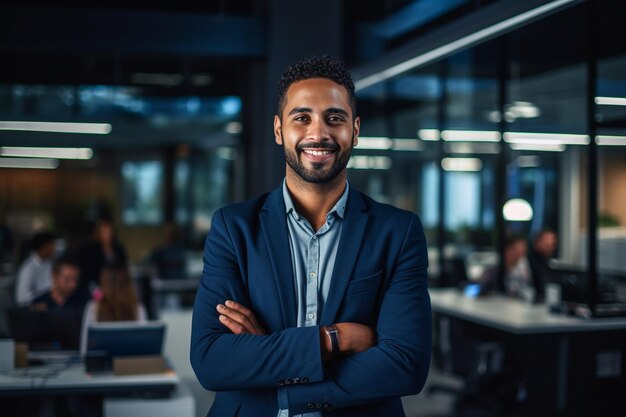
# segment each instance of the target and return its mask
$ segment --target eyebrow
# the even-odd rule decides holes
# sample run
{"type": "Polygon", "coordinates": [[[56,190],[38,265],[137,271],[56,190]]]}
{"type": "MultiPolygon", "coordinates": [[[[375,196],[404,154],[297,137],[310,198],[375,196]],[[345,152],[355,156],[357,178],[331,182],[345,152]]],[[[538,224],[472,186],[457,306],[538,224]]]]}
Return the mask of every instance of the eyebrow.
{"type": "MultiPolygon", "coordinates": [[[[306,107],[296,107],[289,112],[288,115],[291,115],[299,113],[311,113],[313,109],[306,107]]],[[[345,110],[340,108],[330,108],[325,111],[325,113],[334,113],[341,114],[348,117],[349,113],[345,110]]]]}
{"type": "Polygon", "coordinates": [[[311,113],[312,111],[312,109],[307,107],[296,107],[289,112],[288,115],[292,115],[298,113],[311,113]]]}
{"type": "Polygon", "coordinates": [[[340,108],[330,108],[326,110],[326,113],[335,113],[343,115],[347,117],[349,117],[349,113],[345,110],[340,108]]]}

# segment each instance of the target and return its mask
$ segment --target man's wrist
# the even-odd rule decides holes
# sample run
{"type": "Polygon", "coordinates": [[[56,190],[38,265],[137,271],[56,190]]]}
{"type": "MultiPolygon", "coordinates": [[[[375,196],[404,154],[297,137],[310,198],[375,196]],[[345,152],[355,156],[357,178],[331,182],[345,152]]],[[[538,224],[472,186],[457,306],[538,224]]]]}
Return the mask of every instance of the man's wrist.
{"type": "Polygon", "coordinates": [[[333,324],[325,327],[324,326],[324,330],[328,339],[330,343],[330,353],[332,357],[339,356],[340,352],[338,333],[338,328],[333,324]]]}

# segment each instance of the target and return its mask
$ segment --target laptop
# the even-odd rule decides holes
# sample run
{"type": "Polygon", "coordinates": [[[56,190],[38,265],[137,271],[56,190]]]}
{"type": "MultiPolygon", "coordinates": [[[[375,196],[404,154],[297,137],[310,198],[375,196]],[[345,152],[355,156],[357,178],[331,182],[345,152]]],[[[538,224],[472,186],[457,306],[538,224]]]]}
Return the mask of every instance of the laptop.
{"type": "Polygon", "coordinates": [[[94,352],[102,352],[109,358],[119,357],[140,356],[160,356],[162,352],[165,333],[165,323],[157,321],[149,322],[123,321],[117,322],[102,322],[91,324],[88,329],[87,334],[87,353],[94,352]]]}
{"type": "Polygon", "coordinates": [[[26,307],[18,307],[6,309],[10,336],[18,342],[26,342],[31,350],[78,350],[81,326],[81,312],[75,309],[66,309],[36,310],[26,307]]]}

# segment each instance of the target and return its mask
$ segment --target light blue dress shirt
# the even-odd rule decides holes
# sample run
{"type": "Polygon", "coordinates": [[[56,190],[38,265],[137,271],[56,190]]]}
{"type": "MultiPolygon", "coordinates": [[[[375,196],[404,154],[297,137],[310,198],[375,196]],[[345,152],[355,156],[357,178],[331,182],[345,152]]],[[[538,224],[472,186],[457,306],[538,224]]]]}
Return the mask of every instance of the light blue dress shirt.
{"type": "MultiPolygon", "coordinates": [[[[340,239],[349,187],[347,181],[345,190],[340,199],[326,216],[326,223],[316,232],[308,221],[297,212],[290,195],[285,182],[283,182],[283,195],[286,208],[291,257],[295,283],[297,304],[297,327],[314,326],[318,325],[320,316],[329,293],[332,275],[340,239]]],[[[322,417],[320,412],[302,414],[295,417],[322,417]]],[[[278,417],[288,417],[288,410],[279,410],[278,417]]]]}

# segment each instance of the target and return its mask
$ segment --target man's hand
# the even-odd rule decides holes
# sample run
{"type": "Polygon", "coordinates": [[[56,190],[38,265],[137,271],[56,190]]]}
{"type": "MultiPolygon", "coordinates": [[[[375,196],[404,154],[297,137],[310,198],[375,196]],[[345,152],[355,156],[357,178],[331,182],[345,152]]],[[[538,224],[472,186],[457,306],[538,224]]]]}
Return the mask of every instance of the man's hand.
{"type": "Polygon", "coordinates": [[[339,350],[346,353],[358,353],[366,350],[372,347],[376,344],[376,335],[374,329],[371,327],[356,323],[338,323],[336,326],[338,330],[339,350]]]}
{"type": "Polygon", "coordinates": [[[266,334],[265,330],[259,325],[256,318],[251,310],[236,302],[230,300],[226,300],[225,305],[219,303],[216,308],[220,315],[219,318],[220,322],[228,328],[233,334],[247,334],[262,335],[266,334]]]}

